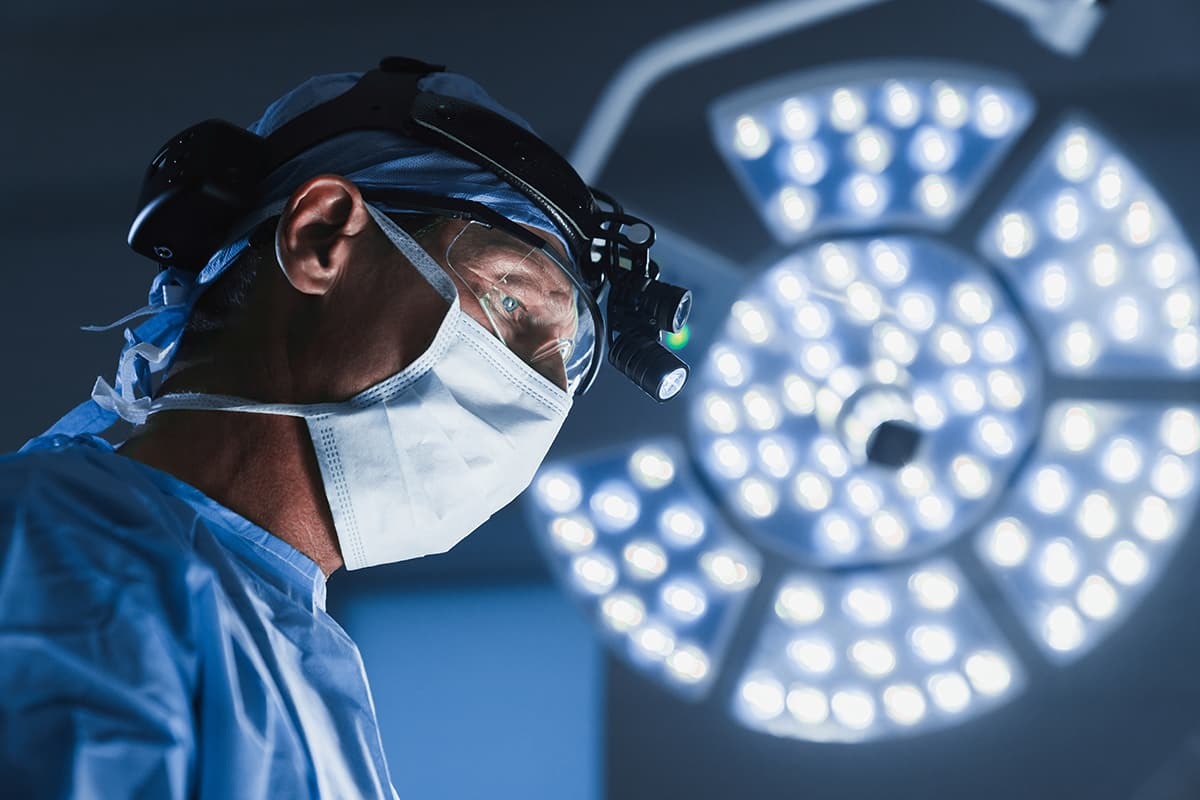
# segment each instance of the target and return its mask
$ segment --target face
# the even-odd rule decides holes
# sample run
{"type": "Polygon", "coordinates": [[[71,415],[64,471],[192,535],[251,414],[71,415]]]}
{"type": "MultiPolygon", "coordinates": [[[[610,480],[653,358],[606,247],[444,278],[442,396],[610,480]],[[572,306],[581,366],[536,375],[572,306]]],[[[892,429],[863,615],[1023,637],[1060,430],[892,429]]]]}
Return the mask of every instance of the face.
{"type": "MultiPolygon", "coordinates": [[[[559,388],[568,389],[565,361],[573,346],[578,321],[573,286],[562,270],[551,258],[512,236],[477,223],[466,223],[456,220],[443,223],[422,244],[455,282],[463,310],[504,343],[529,366],[559,388]]],[[[560,244],[551,240],[550,245],[565,257],[560,244]]],[[[544,234],[528,226],[523,226],[544,240],[544,234]]]]}

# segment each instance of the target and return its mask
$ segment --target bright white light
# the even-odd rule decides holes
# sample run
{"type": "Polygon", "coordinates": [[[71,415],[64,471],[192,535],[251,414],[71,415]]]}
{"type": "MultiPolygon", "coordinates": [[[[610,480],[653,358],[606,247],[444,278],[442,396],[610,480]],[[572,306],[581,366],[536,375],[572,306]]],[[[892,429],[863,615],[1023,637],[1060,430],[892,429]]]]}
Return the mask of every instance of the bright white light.
{"type": "Polygon", "coordinates": [[[1055,466],[1047,466],[1040,469],[1036,472],[1030,489],[1030,500],[1035,508],[1045,514],[1055,514],[1063,510],[1070,500],[1072,488],[1070,480],[1062,468],[1055,466]]]}
{"type": "Polygon", "coordinates": [[[986,287],[974,282],[964,281],[951,286],[950,297],[952,310],[958,319],[964,323],[972,325],[981,325],[987,322],[992,316],[994,305],[991,293],[986,287]]]}
{"type": "Polygon", "coordinates": [[[985,326],[979,333],[978,337],[980,353],[985,361],[993,363],[1006,363],[1012,360],[1016,354],[1017,345],[1016,338],[1009,327],[999,324],[985,326]]]}
{"type": "Polygon", "coordinates": [[[1010,686],[1012,679],[1012,672],[1008,662],[1002,655],[993,651],[982,650],[972,654],[964,661],[964,669],[974,689],[982,695],[993,696],[1003,693],[1010,686]]]}
{"type": "Polygon", "coordinates": [[[772,515],[778,507],[778,493],[773,485],[761,479],[752,477],[744,480],[740,483],[737,493],[737,499],[739,506],[744,513],[753,518],[761,519],[772,515]]]}
{"type": "Polygon", "coordinates": [[[813,185],[819,182],[825,175],[828,165],[824,149],[818,142],[806,141],[792,145],[789,156],[789,164],[791,172],[798,180],[807,185],[813,185]]]}
{"type": "Polygon", "coordinates": [[[871,516],[870,525],[872,537],[881,548],[890,551],[897,551],[906,545],[909,540],[909,531],[901,519],[895,514],[888,511],[881,511],[871,516]]]}
{"type": "Polygon", "coordinates": [[[775,610],[780,619],[797,624],[808,624],[820,619],[824,612],[824,602],[822,594],[818,588],[810,583],[799,581],[791,581],[783,586],[777,595],[775,610]]]}
{"type": "Polygon", "coordinates": [[[957,205],[957,192],[954,182],[948,177],[937,174],[929,174],[918,181],[914,188],[914,196],[919,207],[931,217],[939,219],[946,217],[954,211],[957,205]]]}
{"type": "Polygon", "coordinates": [[[863,625],[877,625],[887,621],[891,617],[892,609],[892,603],[888,593],[881,588],[869,586],[858,586],[848,591],[843,600],[843,607],[847,614],[863,625]]]}
{"type": "Polygon", "coordinates": [[[1175,516],[1169,505],[1162,498],[1152,495],[1148,495],[1140,500],[1134,515],[1134,528],[1140,536],[1150,541],[1162,541],[1174,535],[1176,528],[1175,516]]]}
{"type": "Polygon", "coordinates": [[[1176,248],[1167,244],[1160,244],[1153,252],[1148,263],[1149,278],[1156,287],[1166,289],[1175,284],[1180,279],[1180,258],[1176,248]]]}
{"type": "Polygon", "coordinates": [[[749,467],[749,458],[744,448],[733,441],[728,439],[718,439],[713,442],[710,450],[714,467],[721,476],[728,479],[736,479],[745,475],[749,467]]]}
{"type": "Polygon", "coordinates": [[[916,572],[909,580],[909,587],[916,600],[922,607],[932,610],[944,610],[950,607],[955,603],[958,593],[958,585],[951,577],[944,572],[934,569],[927,569],[916,572]]]}
{"type": "Polygon", "coordinates": [[[929,390],[920,389],[913,393],[913,409],[921,425],[927,430],[937,430],[945,421],[946,413],[938,396],[929,390]]]}
{"type": "Polygon", "coordinates": [[[847,496],[852,507],[862,515],[867,516],[878,510],[882,500],[879,490],[872,482],[860,478],[856,478],[849,481],[846,485],[847,496]]]}
{"type": "Polygon", "coordinates": [[[1073,452],[1081,452],[1091,447],[1094,442],[1096,434],[1096,427],[1092,412],[1085,406],[1072,406],[1066,410],[1062,417],[1059,432],[1062,444],[1069,450],[1073,452]]]}
{"type": "Polygon", "coordinates": [[[846,186],[848,193],[847,198],[852,208],[865,216],[873,217],[882,212],[888,201],[888,194],[887,187],[882,179],[864,174],[858,174],[851,177],[847,182],[846,186]]]}
{"type": "Polygon", "coordinates": [[[958,412],[965,414],[973,414],[981,410],[985,402],[982,388],[973,375],[963,372],[949,376],[949,390],[951,403],[958,412]]]}
{"type": "Polygon", "coordinates": [[[572,562],[572,568],[577,584],[584,590],[593,594],[602,594],[609,591],[616,584],[617,574],[616,567],[608,556],[602,553],[591,553],[575,557],[572,562]]]}
{"type": "Polygon", "coordinates": [[[668,582],[662,587],[661,598],[664,605],[673,612],[677,617],[686,622],[694,621],[704,614],[707,607],[707,603],[704,593],[696,586],[686,581],[676,579],[668,582]]]}
{"type": "Polygon", "coordinates": [[[954,508],[940,497],[936,495],[926,495],[918,500],[916,508],[918,518],[930,528],[939,529],[943,528],[949,523],[954,508]]]}
{"type": "Polygon", "coordinates": [[[946,628],[939,625],[918,625],[909,633],[909,639],[915,653],[923,661],[930,664],[941,664],[952,658],[958,647],[954,635],[946,628]]]}
{"type": "Polygon", "coordinates": [[[909,273],[909,266],[905,254],[897,248],[883,241],[873,241],[868,246],[868,251],[874,271],[878,277],[884,284],[897,285],[905,281],[909,273]]]}
{"type": "Polygon", "coordinates": [[[907,128],[912,126],[919,118],[921,114],[921,106],[919,97],[903,84],[890,80],[884,87],[884,114],[888,121],[898,128],[907,128]]]}
{"type": "Polygon", "coordinates": [[[704,522],[699,513],[689,505],[677,504],[666,507],[659,516],[659,530],[668,544],[678,548],[690,547],[704,538],[704,522]]]}
{"type": "Polygon", "coordinates": [[[853,730],[862,730],[868,728],[875,720],[875,705],[870,695],[860,690],[844,690],[834,693],[831,704],[834,717],[844,726],[853,730]]]}
{"type": "Polygon", "coordinates": [[[926,467],[916,464],[908,464],[897,472],[897,480],[902,492],[911,497],[916,497],[926,494],[932,487],[932,475],[926,467]]]}
{"type": "Polygon", "coordinates": [[[1136,443],[1132,439],[1125,437],[1117,437],[1111,441],[1105,450],[1101,460],[1101,468],[1105,475],[1112,480],[1119,483],[1127,483],[1133,480],[1141,473],[1143,462],[1142,454],[1136,443]]]}
{"type": "Polygon", "coordinates": [[[1178,289],[1168,294],[1162,304],[1163,317],[1172,328],[1183,328],[1195,322],[1195,301],[1190,293],[1184,289],[1178,289]]]}
{"type": "Polygon", "coordinates": [[[958,672],[945,672],[932,675],[926,683],[934,704],[947,713],[957,713],[966,708],[970,701],[971,691],[965,679],[958,672]]]}
{"type": "Polygon", "coordinates": [[[666,662],[668,674],[687,684],[694,684],[704,679],[709,672],[709,661],[705,653],[694,645],[686,645],[677,649],[668,656],[666,662]]]}
{"type": "Polygon", "coordinates": [[[1070,324],[1067,328],[1062,341],[1063,356],[1069,365],[1078,368],[1083,368],[1091,365],[1096,359],[1099,353],[1099,346],[1091,327],[1085,322],[1078,321],[1070,324]]]}
{"type": "Polygon", "coordinates": [[[745,381],[749,370],[746,360],[734,352],[725,347],[714,348],[711,360],[721,380],[726,386],[735,387],[742,385],[745,381]]]}
{"type": "Polygon", "coordinates": [[[1071,181],[1079,182],[1087,178],[1093,171],[1095,167],[1095,156],[1087,132],[1081,129],[1075,129],[1064,139],[1056,159],[1056,164],[1061,175],[1071,181]]]}
{"type": "Polygon", "coordinates": [[[1096,620],[1102,620],[1110,617],[1115,613],[1118,603],[1118,596],[1112,585],[1104,577],[1097,575],[1092,575],[1085,579],[1076,594],[1076,602],[1085,615],[1096,620]]]}
{"type": "Polygon", "coordinates": [[[810,338],[822,338],[828,334],[831,324],[829,312],[823,304],[816,302],[806,302],[795,309],[793,316],[793,328],[797,333],[810,338]]]}
{"type": "Polygon", "coordinates": [[[635,451],[630,460],[630,472],[635,481],[647,489],[654,490],[667,486],[674,478],[676,469],[673,459],[662,449],[655,447],[642,447],[635,451]]]}
{"type": "Polygon", "coordinates": [[[1117,207],[1122,202],[1124,195],[1124,180],[1119,166],[1113,162],[1102,167],[1093,185],[1093,196],[1099,206],[1106,210],[1111,210],[1117,207]]]}
{"type": "Polygon", "coordinates": [[[778,716],[783,710],[785,706],[785,693],[781,684],[771,676],[761,675],[744,682],[741,687],[741,697],[752,714],[761,720],[768,720],[778,716]]]}
{"type": "Polygon", "coordinates": [[[1066,271],[1062,265],[1056,262],[1049,262],[1041,271],[1037,280],[1038,296],[1042,304],[1048,309],[1055,310],[1062,308],[1066,304],[1070,286],[1066,271]]]}
{"type": "Polygon", "coordinates": [[[550,529],[552,538],[556,545],[567,552],[576,553],[590,548],[595,543],[595,530],[583,515],[573,515],[555,518],[551,524],[550,529]]]}
{"type": "Polygon", "coordinates": [[[804,187],[787,186],[780,191],[777,197],[777,203],[780,215],[784,223],[797,233],[807,231],[812,225],[816,216],[818,205],[817,195],[811,190],[804,187]]]}
{"type": "Polygon", "coordinates": [[[798,375],[791,373],[783,379],[783,399],[785,407],[794,414],[801,415],[811,414],[815,408],[815,392],[812,382],[798,375]]]}
{"type": "Polygon", "coordinates": [[[1160,428],[1160,441],[1180,455],[1190,455],[1200,450],[1200,421],[1194,413],[1188,410],[1180,408],[1174,408],[1165,413],[1160,428]]]}
{"type": "Polygon", "coordinates": [[[1030,549],[1030,536],[1024,525],[1017,519],[1010,517],[997,521],[992,527],[985,541],[986,552],[993,562],[1003,567],[1014,567],[1024,562],[1030,549]]]}
{"type": "Polygon", "coordinates": [[[1019,258],[1027,254],[1032,248],[1034,241],[1034,232],[1032,224],[1027,215],[1019,212],[1006,213],[1001,219],[997,232],[997,245],[1003,255],[1013,259],[1019,258]]]}
{"type": "Polygon", "coordinates": [[[1144,245],[1153,239],[1157,231],[1157,222],[1148,204],[1143,201],[1134,201],[1130,206],[1122,222],[1122,232],[1126,240],[1131,244],[1138,246],[1144,245]]]}
{"type": "Polygon", "coordinates": [[[877,639],[864,639],[856,642],[850,647],[850,657],[862,672],[873,677],[879,677],[887,675],[895,668],[896,662],[895,654],[891,646],[884,641],[877,639]]]}
{"type": "Polygon", "coordinates": [[[932,326],[935,316],[935,307],[932,298],[921,292],[910,291],[902,293],[899,297],[897,305],[898,316],[903,323],[914,330],[921,331],[927,330],[932,326]]]}
{"type": "Polygon", "coordinates": [[[980,440],[991,453],[997,456],[1005,456],[1012,452],[1014,445],[1012,433],[1004,423],[995,417],[986,416],[979,419],[976,425],[976,431],[980,440]]]}
{"type": "Polygon", "coordinates": [[[879,318],[882,308],[882,303],[879,291],[874,286],[860,281],[850,283],[846,290],[846,296],[848,309],[858,321],[870,322],[879,318]]]}
{"type": "Polygon", "coordinates": [[[643,580],[650,580],[658,578],[666,571],[668,564],[666,554],[659,545],[652,541],[646,540],[636,540],[627,544],[623,551],[623,557],[629,573],[633,578],[643,580]]]}
{"type": "Polygon", "coordinates": [[[793,496],[799,505],[809,511],[820,511],[827,507],[830,501],[831,489],[829,482],[822,476],[811,472],[800,472],[793,481],[793,496]]]}
{"type": "Polygon", "coordinates": [[[770,437],[760,440],[758,446],[759,459],[765,470],[774,477],[781,479],[787,477],[791,472],[793,460],[791,452],[791,444],[789,439],[778,439],[770,437]]]}
{"type": "Polygon", "coordinates": [[[1147,574],[1149,566],[1148,560],[1145,554],[1137,545],[1130,541],[1120,541],[1114,545],[1109,554],[1107,561],[1107,567],[1110,573],[1121,584],[1129,586],[1139,583],[1147,574]]]}
{"type": "Polygon", "coordinates": [[[811,138],[816,132],[819,125],[818,115],[811,103],[806,100],[792,98],[783,103],[780,110],[780,124],[782,132],[789,138],[797,140],[811,138]]]}
{"type": "Polygon", "coordinates": [[[1059,587],[1067,586],[1073,582],[1079,571],[1079,561],[1069,540],[1062,538],[1058,538],[1045,545],[1038,560],[1038,570],[1041,577],[1048,585],[1059,587]]]}
{"type": "Polygon", "coordinates": [[[1070,606],[1062,605],[1056,605],[1043,617],[1042,634],[1047,643],[1052,649],[1062,652],[1074,650],[1083,642],[1084,630],[1082,621],[1078,614],[1070,606]]]}
{"type": "Polygon", "coordinates": [[[827,513],[822,516],[818,525],[816,533],[818,543],[824,548],[832,552],[845,555],[854,552],[860,546],[861,536],[856,524],[841,514],[827,513]]]}
{"type": "Polygon", "coordinates": [[[850,141],[850,156],[861,168],[874,173],[879,173],[886,169],[892,158],[892,142],[887,132],[871,125],[858,131],[850,141]]]}
{"type": "Polygon", "coordinates": [[[843,132],[849,132],[861,127],[866,117],[867,109],[862,97],[855,91],[845,88],[841,88],[832,93],[829,114],[831,125],[837,130],[843,132]]]}
{"type": "Polygon", "coordinates": [[[1089,262],[1089,276],[1096,285],[1102,287],[1108,287],[1112,285],[1120,278],[1122,271],[1122,265],[1120,257],[1116,249],[1110,244],[1105,243],[1096,246],[1093,250],[1089,262]]]}
{"type": "Polygon", "coordinates": [[[638,499],[630,487],[622,482],[610,481],[601,485],[592,496],[590,500],[591,509],[598,523],[604,528],[615,531],[625,530],[637,521],[640,511],[638,499]]]}
{"type": "Polygon", "coordinates": [[[770,134],[762,123],[750,115],[742,115],[735,120],[734,141],[734,147],[739,156],[745,159],[757,159],[767,152],[771,144],[770,134]]]}
{"type": "Polygon", "coordinates": [[[881,383],[889,384],[893,384],[899,381],[901,373],[900,367],[894,361],[884,358],[873,361],[871,367],[871,372],[874,379],[881,383]]]}
{"type": "Polygon", "coordinates": [[[951,464],[951,470],[952,482],[959,493],[964,497],[970,499],[977,499],[986,495],[991,486],[991,473],[984,464],[975,458],[964,454],[955,457],[951,464]]]}
{"type": "Polygon", "coordinates": [[[675,639],[671,631],[665,627],[656,623],[650,623],[639,629],[632,634],[633,643],[643,656],[655,660],[663,660],[675,650],[675,639]]]}
{"type": "Polygon", "coordinates": [[[900,364],[906,365],[911,363],[916,357],[918,346],[914,337],[899,327],[888,324],[875,325],[873,333],[878,348],[890,359],[900,364]]]}
{"type": "Polygon", "coordinates": [[[721,589],[732,591],[744,590],[757,583],[757,572],[744,562],[737,554],[721,549],[704,553],[700,560],[702,570],[714,585],[721,589]]]}
{"type": "Polygon", "coordinates": [[[1184,461],[1174,454],[1167,454],[1160,457],[1151,472],[1150,481],[1152,487],[1160,494],[1170,498],[1176,499],[1180,498],[1190,490],[1193,484],[1193,480],[1190,467],[1184,461]]]}
{"type": "Polygon", "coordinates": [[[958,142],[950,134],[932,126],[924,126],[916,131],[912,140],[910,158],[914,165],[922,172],[943,173],[951,167],[957,157],[958,142]]]}
{"type": "Polygon", "coordinates": [[[703,413],[703,421],[710,430],[719,433],[731,433],[738,428],[739,421],[737,409],[725,396],[710,392],[704,396],[702,401],[703,413]]]}
{"type": "Polygon", "coordinates": [[[887,687],[883,694],[883,701],[886,712],[891,719],[898,724],[907,726],[918,723],[924,716],[926,712],[926,702],[924,696],[917,687],[910,684],[898,684],[887,687]]]}
{"type": "Polygon", "coordinates": [[[577,478],[570,474],[560,470],[554,470],[542,474],[538,479],[536,486],[536,493],[543,506],[556,513],[567,513],[577,508],[582,498],[582,488],[577,478]]]}
{"type": "Polygon", "coordinates": [[[821,639],[795,639],[787,645],[787,656],[802,670],[812,674],[824,674],[829,672],[834,665],[836,658],[833,650],[827,642],[821,639]]]}
{"type": "Polygon", "coordinates": [[[628,592],[619,592],[606,597],[601,604],[601,609],[604,621],[612,630],[619,632],[626,632],[640,625],[644,621],[645,615],[644,605],[638,597],[628,592]]]}
{"type": "Polygon", "coordinates": [[[1078,237],[1082,222],[1082,215],[1077,196],[1072,192],[1062,192],[1056,199],[1051,213],[1051,229],[1057,238],[1064,241],[1071,241],[1078,237]]]}
{"type": "Polygon", "coordinates": [[[1171,362],[1178,370],[1189,370],[1197,365],[1200,360],[1200,336],[1195,328],[1190,328],[1179,331],[1172,337],[1169,356],[1171,362]]]}
{"type": "Polygon", "coordinates": [[[857,276],[857,268],[851,253],[845,248],[833,243],[824,243],[818,250],[821,274],[825,280],[831,287],[839,289],[846,287],[857,276]]]}
{"type": "Polygon", "coordinates": [[[970,343],[962,330],[954,326],[944,324],[937,327],[933,333],[936,351],[943,362],[952,365],[961,365],[971,359],[972,353],[970,343]]]}
{"type": "Polygon", "coordinates": [[[740,299],[734,303],[731,309],[731,315],[735,323],[734,331],[746,340],[754,344],[762,344],[768,341],[774,333],[774,324],[769,312],[757,303],[740,299]]]}
{"type": "Polygon", "coordinates": [[[1009,103],[993,90],[983,86],[975,95],[975,126],[983,135],[992,138],[1000,138],[1005,136],[1013,129],[1014,117],[1013,111],[1009,103]]]}
{"type": "Polygon", "coordinates": [[[845,450],[835,441],[827,437],[821,437],[814,442],[814,453],[819,464],[833,477],[837,478],[845,475],[849,467],[845,450]]]}
{"type": "Polygon", "coordinates": [[[938,81],[933,84],[934,102],[933,112],[936,119],[948,127],[955,128],[960,127],[967,121],[969,110],[966,100],[958,90],[942,82],[938,81]]]}
{"type": "Polygon", "coordinates": [[[780,423],[781,410],[772,393],[760,387],[755,387],[747,391],[742,398],[747,420],[751,427],[760,431],[772,430],[780,423]]]}
{"type": "Polygon", "coordinates": [[[1075,517],[1076,524],[1086,537],[1093,539],[1103,539],[1110,535],[1115,528],[1117,521],[1117,516],[1115,508],[1108,495],[1100,491],[1093,491],[1084,497],[1080,504],[1075,517]]]}
{"type": "Polygon", "coordinates": [[[808,372],[817,377],[825,377],[839,361],[839,356],[836,350],[832,345],[821,342],[814,342],[806,346],[801,356],[801,363],[808,372]]]}
{"type": "Polygon", "coordinates": [[[792,689],[787,693],[786,703],[788,710],[797,721],[806,725],[818,725],[826,721],[829,711],[828,701],[825,694],[817,688],[801,686],[792,689]]]}
{"type": "Polygon", "coordinates": [[[1141,312],[1137,299],[1127,296],[1116,299],[1109,318],[1110,326],[1113,335],[1117,340],[1127,342],[1137,338],[1141,331],[1141,312]]]}
{"type": "Polygon", "coordinates": [[[987,376],[987,382],[989,395],[991,402],[1000,408],[1010,410],[1017,408],[1024,402],[1025,393],[1023,384],[1018,375],[1002,370],[991,370],[987,376]]]}

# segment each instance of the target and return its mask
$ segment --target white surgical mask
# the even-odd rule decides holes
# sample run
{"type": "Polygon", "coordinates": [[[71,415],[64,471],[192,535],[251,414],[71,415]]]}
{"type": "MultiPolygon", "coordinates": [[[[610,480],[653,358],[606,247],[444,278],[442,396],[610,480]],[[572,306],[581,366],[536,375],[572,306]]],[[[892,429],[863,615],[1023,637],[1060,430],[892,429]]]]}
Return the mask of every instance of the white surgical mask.
{"type": "MultiPolygon", "coordinates": [[[[307,420],[345,564],[349,570],[447,551],[528,487],[571,407],[572,397],[531,368],[461,308],[454,282],[420,245],[387,216],[368,206],[384,233],[451,306],[429,348],[408,367],[345,401],[310,405],[268,404],[235,397],[193,393],[169,394],[153,400],[119,394],[100,379],[92,395],[97,403],[138,425],[156,411],[181,409],[218,410],[298,416],[307,420]]],[[[142,353],[149,361],[162,354],[142,353]]]]}

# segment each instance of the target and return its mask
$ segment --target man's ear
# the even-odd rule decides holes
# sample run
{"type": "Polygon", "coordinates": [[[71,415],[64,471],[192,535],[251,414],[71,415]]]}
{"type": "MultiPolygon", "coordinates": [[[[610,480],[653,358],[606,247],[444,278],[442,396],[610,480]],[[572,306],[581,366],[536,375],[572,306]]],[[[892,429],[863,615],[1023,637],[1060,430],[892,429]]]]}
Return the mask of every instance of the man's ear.
{"type": "Polygon", "coordinates": [[[277,260],[291,285],[304,294],[323,295],[337,282],[363,243],[359,235],[374,223],[360,192],[352,182],[338,175],[322,175],[310,179],[294,191],[283,211],[276,229],[275,246],[277,260]]]}

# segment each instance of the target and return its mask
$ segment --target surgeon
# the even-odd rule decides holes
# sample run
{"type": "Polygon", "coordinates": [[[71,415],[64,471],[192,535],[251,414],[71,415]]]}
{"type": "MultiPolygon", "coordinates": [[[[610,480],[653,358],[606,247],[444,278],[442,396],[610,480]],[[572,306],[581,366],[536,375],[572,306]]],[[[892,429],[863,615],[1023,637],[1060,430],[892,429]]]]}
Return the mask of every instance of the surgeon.
{"type": "Polygon", "coordinates": [[[130,243],[162,263],[147,306],[116,324],[150,318],[129,329],[114,383],[98,378],[92,397],[19,452],[0,459],[0,795],[17,798],[394,798],[366,676],[356,646],[325,610],[326,576],[343,566],[353,569],[445,552],[528,486],[577,396],[590,384],[607,339],[622,370],[666,399],[687,376],[650,346],[647,330],[685,317],[681,293],[670,294],[673,321],[633,320],[658,276],[644,256],[652,235],[604,242],[629,217],[587,193],[565,203],[562,187],[584,184],[539,147],[528,126],[465,78],[422,63],[394,58],[372,73],[317,76],[272,104],[248,132],[210,125],[180,135],[152,166],[130,243]],[[216,183],[266,165],[247,186],[179,194],[195,173],[159,174],[181,163],[209,170],[216,183]],[[265,147],[234,169],[209,167],[243,148],[265,147]],[[597,310],[601,292],[626,298],[626,309],[597,310]],[[244,202],[213,211],[206,203],[239,193],[244,202]],[[382,121],[369,115],[394,102],[400,113],[382,121]],[[605,329],[620,317],[628,339],[605,329]],[[536,179],[561,171],[543,192],[536,179]]]}

